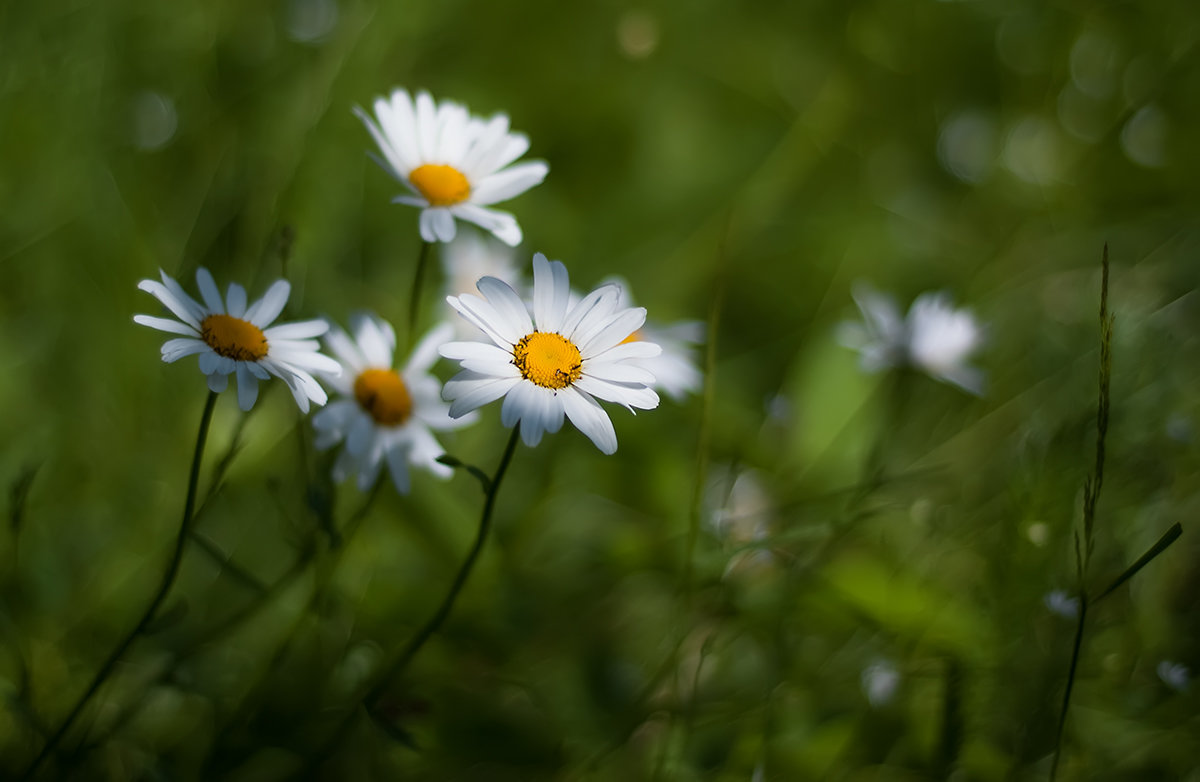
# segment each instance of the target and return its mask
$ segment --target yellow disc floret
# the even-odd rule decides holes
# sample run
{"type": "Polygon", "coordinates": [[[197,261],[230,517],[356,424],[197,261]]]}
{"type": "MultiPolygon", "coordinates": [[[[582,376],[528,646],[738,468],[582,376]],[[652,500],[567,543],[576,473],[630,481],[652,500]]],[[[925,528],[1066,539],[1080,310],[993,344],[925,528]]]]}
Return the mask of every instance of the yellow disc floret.
{"type": "Polygon", "coordinates": [[[354,383],[354,395],[360,406],[381,426],[395,426],[403,424],[411,416],[413,405],[412,398],[403,380],[397,372],[390,369],[371,368],[365,370],[358,375],[354,383]]]}
{"type": "Polygon", "coordinates": [[[557,333],[535,332],[524,337],[514,346],[512,363],[519,369],[523,377],[541,387],[553,389],[563,389],[576,381],[582,376],[582,361],[580,351],[572,342],[557,333]]]}
{"type": "Polygon", "coordinates": [[[268,342],[262,330],[248,321],[225,314],[213,314],[206,317],[201,323],[201,336],[204,342],[219,355],[239,361],[258,361],[268,355],[268,342]]]}
{"type": "Polygon", "coordinates": [[[440,164],[426,164],[413,169],[409,175],[409,181],[432,206],[437,207],[451,206],[464,201],[470,196],[471,188],[465,175],[452,166],[440,164]]]}

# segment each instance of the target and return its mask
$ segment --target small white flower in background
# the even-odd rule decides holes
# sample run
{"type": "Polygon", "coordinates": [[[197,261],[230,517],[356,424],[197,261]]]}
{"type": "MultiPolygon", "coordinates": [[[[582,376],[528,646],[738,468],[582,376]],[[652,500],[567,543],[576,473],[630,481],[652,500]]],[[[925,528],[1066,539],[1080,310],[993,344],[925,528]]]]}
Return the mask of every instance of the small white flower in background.
{"type": "Polygon", "coordinates": [[[483,298],[468,294],[446,298],[452,308],[486,334],[491,342],[452,342],[441,347],[440,355],[460,362],[463,370],[444,385],[443,397],[451,402],[450,415],[455,418],[504,396],[500,419],[506,428],[520,424],[521,439],[529,446],[537,446],[544,432],[557,433],[566,417],[606,455],[615,452],[618,444],[612,422],[595,397],[632,408],[651,409],[658,405],[658,396],[650,387],[655,379],[647,370],[631,365],[630,360],[658,356],[660,347],[645,341],[625,341],[645,323],[645,309],[619,307],[620,291],[613,284],[600,287],[577,304],[570,306],[570,286],[566,267],[559,261],[550,262],[540,253],[535,255],[532,312],[510,285],[490,276],[478,280],[477,287],[483,298]]]}
{"type": "Polygon", "coordinates": [[[893,298],[863,285],[855,285],[854,297],[863,316],[863,323],[847,322],[840,325],[837,338],[844,345],[860,352],[862,368],[870,373],[893,367],[908,366],[924,372],[936,379],[953,384],[973,394],[981,394],[984,383],[983,372],[966,364],[972,353],[983,343],[984,332],[968,309],[955,309],[945,293],[924,293],[913,302],[906,318],[902,318],[893,298]]]}
{"type": "Polygon", "coordinates": [[[1187,690],[1190,684],[1190,671],[1187,666],[1166,660],[1162,660],[1156,668],[1157,674],[1166,685],[1177,692],[1183,692],[1187,690]]]}
{"type": "Polygon", "coordinates": [[[772,526],[772,500],[757,471],[752,469],[736,471],[731,467],[715,469],[706,489],[706,504],[710,511],[708,523],[715,535],[735,550],[724,569],[723,577],[742,572],[758,571],[772,564],[776,558],[767,546],[772,526]]]}
{"type": "MultiPolygon", "coordinates": [[[[652,373],[655,379],[653,387],[664,392],[676,402],[680,402],[690,393],[696,392],[702,385],[703,376],[695,358],[696,347],[704,342],[705,323],[697,321],[684,321],[668,325],[661,325],[648,322],[627,339],[631,341],[643,340],[657,344],[662,348],[661,354],[652,358],[631,360],[632,365],[643,367],[652,373]]],[[[614,277],[606,279],[605,283],[617,284],[622,292],[620,307],[632,307],[633,303],[626,280],[614,277]]]]}
{"type": "Polygon", "coordinates": [[[901,675],[892,662],[887,660],[879,660],[863,670],[860,677],[861,687],[869,702],[874,707],[879,707],[888,704],[893,698],[899,686],[901,679],[901,675]]]}
{"type": "MultiPolygon", "coordinates": [[[[444,246],[440,254],[445,276],[444,292],[447,297],[476,292],[476,281],[485,276],[493,277],[506,283],[524,296],[525,286],[515,262],[515,253],[513,249],[489,236],[470,229],[457,232],[455,239],[444,246]]],[[[453,317],[456,336],[463,339],[471,339],[481,335],[475,327],[462,318],[453,317]]]]}
{"type": "Polygon", "coordinates": [[[532,161],[511,165],[529,149],[527,136],[509,131],[509,117],[500,113],[487,120],[471,116],[465,107],[452,101],[435,102],[427,91],[418,92],[414,101],[406,90],[396,89],[388,99],[378,98],[374,104],[376,120],[359,108],[355,109],[383,153],[380,164],[413,193],[396,197],[392,201],[420,208],[419,232],[426,242],[448,242],[456,236],[455,218],[478,224],[512,247],[522,241],[522,231],[513,215],[487,207],[514,197],[543,181],[549,169],[545,162],[532,161]]]}
{"type": "Polygon", "coordinates": [[[140,282],[138,288],[156,297],[179,320],[136,314],[134,322],[163,331],[181,335],[164,343],[161,350],[163,361],[170,363],[188,355],[199,354],[199,366],[213,392],[221,392],[227,387],[229,375],[236,373],[239,405],[244,412],[250,410],[257,398],[259,381],[274,375],[286,382],[302,412],[308,412],[310,400],[321,406],[328,396],[310,373],[317,372],[336,374],[341,370],[336,361],[319,353],[319,344],[314,338],[324,334],[329,326],[325,321],[317,319],[270,326],[286,305],[290,292],[290,284],[284,280],[274,282],[262,298],[248,306],[245,288],[232,282],[223,300],[212,276],[206,268],[199,268],[195,275],[204,304],[191,298],[174,279],[161,272],[162,283],[148,279],[140,282]]]}
{"type": "Polygon", "coordinates": [[[1068,619],[1074,619],[1078,615],[1080,603],[1078,598],[1069,596],[1064,590],[1053,590],[1043,596],[1043,603],[1048,610],[1061,617],[1068,619]]]}
{"type": "Polygon", "coordinates": [[[473,418],[451,419],[441,396],[441,383],[429,371],[438,358],[437,349],[452,336],[452,328],[444,322],[420,340],[403,369],[392,369],[396,340],[392,325],[374,315],[358,314],[351,319],[352,336],[334,325],[325,337],[326,344],[341,364],[342,373],[328,381],[341,396],[315,415],[312,422],[317,434],[316,447],[322,450],[342,442],[346,445],[333,466],[333,478],[340,482],[353,472],[358,474],[358,488],[365,491],[375,483],[385,462],[397,491],[406,494],[410,486],[408,465],[418,466],[446,479],[453,470],[435,460],[445,452],[431,432],[459,428],[472,422],[473,418]]]}

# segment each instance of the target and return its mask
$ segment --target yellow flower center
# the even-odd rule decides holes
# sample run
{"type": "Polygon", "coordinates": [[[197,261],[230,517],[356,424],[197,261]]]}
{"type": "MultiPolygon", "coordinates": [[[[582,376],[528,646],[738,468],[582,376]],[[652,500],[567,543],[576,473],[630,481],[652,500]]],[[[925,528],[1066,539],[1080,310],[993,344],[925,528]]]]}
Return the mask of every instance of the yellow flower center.
{"type": "Polygon", "coordinates": [[[514,346],[512,363],[519,369],[523,377],[541,387],[555,389],[566,388],[582,376],[581,354],[575,345],[559,334],[547,332],[534,332],[524,337],[514,346]]]}
{"type": "Polygon", "coordinates": [[[465,175],[452,166],[440,164],[426,164],[413,169],[409,175],[409,181],[433,207],[451,206],[466,200],[470,196],[471,188],[465,175]]]}
{"type": "Polygon", "coordinates": [[[361,407],[381,426],[395,426],[403,424],[411,416],[413,405],[412,398],[403,380],[396,371],[389,369],[370,368],[365,370],[358,375],[354,383],[354,395],[361,407]]]}
{"type": "Polygon", "coordinates": [[[201,323],[201,336],[204,342],[219,355],[240,361],[258,361],[268,355],[268,342],[262,330],[248,321],[225,314],[213,314],[206,317],[201,323]]]}

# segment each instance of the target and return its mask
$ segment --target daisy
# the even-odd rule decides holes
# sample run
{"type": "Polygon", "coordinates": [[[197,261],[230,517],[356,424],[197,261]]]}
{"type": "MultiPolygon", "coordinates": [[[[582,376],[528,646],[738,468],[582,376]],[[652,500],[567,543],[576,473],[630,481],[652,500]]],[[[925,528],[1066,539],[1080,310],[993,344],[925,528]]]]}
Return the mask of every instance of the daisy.
{"type": "MultiPolygon", "coordinates": [[[[702,384],[703,375],[695,360],[695,350],[704,340],[704,323],[697,321],[683,321],[668,325],[663,325],[649,322],[629,336],[628,341],[642,340],[658,344],[662,350],[661,354],[652,358],[630,360],[632,365],[641,367],[651,372],[655,379],[653,387],[663,391],[676,402],[680,402],[690,393],[696,392],[702,384]]],[[[613,277],[605,281],[618,285],[622,293],[619,303],[620,307],[632,307],[633,303],[624,280],[613,277]]]]}
{"type": "Polygon", "coordinates": [[[892,367],[909,366],[922,371],[938,380],[950,383],[976,395],[981,395],[984,383],[983,372],[965,363],[984,340],[983,330],[968,309],[955,309],[945,293],[924,293],[912,303],[906,318],[902,318],[893,299],[864,285],[856,286],[854,297],[864,318],[864,323],[843,323],[839,330],[839,342],[860,352],[862,369],[873,372],[892,367]]]}
{"type": "Polygon", "coordinates": [[[377,121],[360,108],[355,109],[381,150],[384,159],[377,161],[413,193],[396,197],[392,201],[422,208],[419,223],[421,237],[427,242],[448,242],[456,236],[455,218],[478,224],[512,247],[522,241],[522,231],[513,215],[487,207],[511,198],[542,182],[548,171],[547,163],[536,161],[511,165],[530,148],[527,136],[509,131],[509,117],[500,113],[487,120],[471,116],[465,106],[449,101],[435,102],[427,91],[417,93],[415,102],[406,90],[396,89],[389,99],[379,98],[374,102],[377,121]]]}
{"type": "Polygon", "coordinates": [[[420,341],[402,370],[392,369],[396,340],[392,325],[371,314],[360,314],[351,319],[352,337],[334,325],[325,336],[325,343],[341,364],[342,372],[328,381],[341,396],[315,415],[312,423],[317,433],[316,447],[323,450],[344,441],[345,447],[334,464],[333,477],[339,483],[351,473],[357,473],[359,490],[366,491],[375,483],[385,462],[396,490],[406,494],[410,487],[408,465],[419,466],[442,478],[450,477],[453,469],[436,461],[444,452],[430,430],[449,430],[467,425],[472,419],[452,420],[448,414],[448,406],[441,399],[441,383],[428,371],[438,357],[437,348],[452,337],[452,326],[443,322],[420,341]]]}
{"type": "Polygon", "coordinates": [[[468,294],[446,298],[453,308],[487,335],[492,344],[481,342],[452,342],[441,347],[440,355],[459,361],[464,369],[444,386],[443,397],[450,402],[450,417],[457,417],[504,396],[500,419],[507,428],[520,424],[521,437],[528,446],[537,446],[544,432],[557,432],[565,416],[605,454],[614,453],[618,445],[611,421],[595,397],[630,408],[653,409],[660,399],[650,387],[655,379],[649,371],[632,365],[629,360],[651,358],[661,353],[658,345],[644,341],[626,341],[645,322],[645,309],[619,307],[620,291],[615,285],[603,285],[571,307],[568,272],[562,262],[550,262],[541,253],[535,255],[532,312],[510,285],[492,277],[483,277],[476,285],[483,298],[468,294]]]}
{"type": "Polygon", "coordinates": [[[219,393],[225,389],[230,375],[236,373],[240,409],[249,411],[257,399],[259,381],[274,375],[286,382],[302,412],[308,412],[310,401],[322,406],[328,397],[310,372],[337,373],[341,369],[334,360],[318,352],[319,344],[314,338],[324,333],[329,326],[322,320],[310,320],[270,326],[283,310],[290,293],[290,284],[282,279],[273,283],[263,297],[248,307],[245,288],[232,282],[223,300],[210,272],[201,266],[195,274],[204,304],[199,303],[189,296],[175,280],[160,270],[162,283],[148,279],[140,282],[138,288],[156,297],[178,320],[137,314],[133,320],[142,325],[184,336],[166,341],[161,348],[163,361],[170,363],[188,355],[199,354],[199,366],[212,392],[219,393]]]}

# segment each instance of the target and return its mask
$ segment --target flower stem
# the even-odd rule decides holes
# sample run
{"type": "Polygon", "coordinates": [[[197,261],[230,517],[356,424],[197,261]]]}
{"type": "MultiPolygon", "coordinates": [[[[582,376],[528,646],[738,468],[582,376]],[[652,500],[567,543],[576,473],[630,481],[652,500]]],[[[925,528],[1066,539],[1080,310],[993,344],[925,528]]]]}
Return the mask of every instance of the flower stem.
{"type": "MultiPolygon", "coordinates": [[[[439,629],[448,617],[480,554],[490,529],[493,510],[500,485],[513,456],[519,435],[520,427],[519,423],[513,430],[497,469],[487,486],[486,496],[479,527],[475,541],[442,602],[434,614],[410,640],[398,657],[387,666],[376,682],[360,700],[366,705],[368,714],[374,718],[373,706],[393,679],[405,670],[420,650],[439,629]]],[[[353,724],[358,709],[354,708],[347,713],[331,736],[309,760],[302,774],[306,778],[313,778],[318,771],[320,765],[339,745],[353,724]]]]}
{"type": "Polygon", "coordinates": [[[419,252],[410,293],[408,332],[408,338],[410,345],[415,343],[419,318],[419,312],[424,273],[427,265],[432,243],[423,240],[419,252]]]}
{"type": "Polygon", "coordinates": [[[218,394],[210,390],[202,415],[195,447],[181,523],[173,551],[156,593],[137,623],[110,654],[94,677],[90,684],[54,733],[46,742],[38,755],[20,779],[25,780],[31,779],[49,755],[53,753],[84,708],[105,682],[119,660],[142,632],[150,625],[171,589],[179,570],[183,554],[189,535],[197,493],[202,457],[209,427],[218,394]]]}
{"type": "Polygon", "coordinates": [[[409,642],[402,653],[368,693],[364,700],[368,707],[378,698],[390,680],[402,672],[425,644],[440,628],[450,613],[481,552],[490,528],[492,515],[498,490],[515,450],[520,428],[519,424],[514,429],[495,473],[490,481],[475,542],[464,561],[443,601],[433,616],[409,642]]]}

